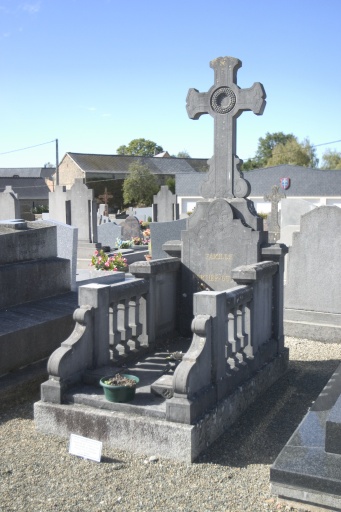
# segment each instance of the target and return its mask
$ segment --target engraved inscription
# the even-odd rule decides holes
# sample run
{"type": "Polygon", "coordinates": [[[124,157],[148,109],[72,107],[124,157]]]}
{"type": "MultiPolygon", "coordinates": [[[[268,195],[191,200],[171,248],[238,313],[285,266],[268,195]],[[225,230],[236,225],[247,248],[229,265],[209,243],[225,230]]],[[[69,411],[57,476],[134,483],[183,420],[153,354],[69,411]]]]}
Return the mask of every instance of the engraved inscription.
{"type": "Polygon", "coordinates": [[[230,262],[232,262],[233,256],[232,254],[224,253],[206,253],[206,259],[209,260],[222,260],[230,262]]]}
{"type": "Polygon", "coordinates": [[[230,282],[232,281],[231,277],[227,275],[217,274],[204,274],[202,275],[198,275],[199,279],[200,279],[205,282],[220,282],[218,281],[226,282],[230,282]]]}

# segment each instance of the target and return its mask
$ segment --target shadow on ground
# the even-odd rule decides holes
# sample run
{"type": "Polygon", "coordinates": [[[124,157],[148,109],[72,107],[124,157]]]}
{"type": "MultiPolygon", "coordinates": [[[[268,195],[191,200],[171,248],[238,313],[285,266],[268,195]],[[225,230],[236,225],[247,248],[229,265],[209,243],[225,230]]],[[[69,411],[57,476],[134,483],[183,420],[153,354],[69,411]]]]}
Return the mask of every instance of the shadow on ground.
{"type": "Polygon", "coordinates": [[[211,463],[215,464],[242,467],[252,464],[272,464],[328,381],[341,361],[335,360],[325,361],[290,361],[288,372],[255,401],[232,427],[228,430],[197,459],[195,463],[211,463]]]}

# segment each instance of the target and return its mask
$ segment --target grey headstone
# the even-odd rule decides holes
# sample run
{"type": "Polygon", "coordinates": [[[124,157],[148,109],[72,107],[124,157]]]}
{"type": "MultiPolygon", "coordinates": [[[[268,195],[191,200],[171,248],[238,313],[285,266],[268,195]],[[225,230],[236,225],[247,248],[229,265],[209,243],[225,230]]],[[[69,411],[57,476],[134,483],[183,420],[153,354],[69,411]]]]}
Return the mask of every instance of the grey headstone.
{"type": "Polygon", "coordinates": [[[161,186],[159,191],[153,198],[153,211],[154,213],[153,218],[155,222],[167,222],[177,220],[179,217],[179,208],[177,204],[177,196],[171,192],[167,186],[161,186]]]}
{"type": "Polygon", "coordinates": [[[109,246],[110,248],[114,248],[116,243],[116,239],[121,237],[122,227],[112,222],[107,222],[98,226],[97,231],[98,229],[98,242],[102,244],[102,246],[109,246]]]}
{"type": "Polygon", "coordinates": [[[183,248],[182,261],[187,270],[188,286],[191,282],[196,292],[201,289],[224,290],[232,287],[236,284],[231,277],[231,270],[235,267],[254,263],[260,261],[260,246],[263,241],[262,233],[245,226],[239,219],[234,218],[233,209],[226,199],[217,199],[212,202],[198,202],[196,209],[196,214],[191,215],[188,220],[188,230],[182,233],[183,248]]]}
{"type": "Polygon", "coordinates": [[[288,263],[287,282],[285,290],[285,334],[294,336],[324,341],[341,341],[341,264],[341,208],[334,206],[321,206],[304,215],[301,220],[300,231],[293,234],[293,243],[289,253],[288,263]]]}
{"type": "Polygon", "coordinates": [[[309,201],[301,199],[291,198],[285,198],[281,200],[281,229],[283,229],[287,226],[300,226],[301,217],[305,214],[316,208],[316,205],[309,201]]]}
{"type": "Polygon", "coordinates": [[[55,190],[53,192],[49,192],[49,210],[50,220],[52,220],[66,224],[68,224],[68,220],[66,214],[66,203],[68,199],[66,189],[66,187],[62,186],[55,186],[55,190]]]}
{"type": "Polygon", "coordinates": [[[265,92],[261,83],[255,83],[250,89],[240,89],[236,83],[237,71],[241,66],[241,61],[232,57],[219,57],[209,64],[214,70],[214,84],[207,93],[200,93],[195,89],[190,89],[187,96],[187,110],[189,117],[196,120],[203,114],[209,113],[214,119],[214,155],[209,161],[210,167],[207,179],[203,184],[201,190],[202,195],[206,200],[198,202],[194,211],[188,219],[188,229],[182,233],[182,277],[181,306],[183,324],[182,331],[186,331],[192,317],[192,301],[193,293],[206,289],[220,291],[236,286],[231,276],[231,270],[237,266],[258,263],[260,259],[260,246],[266,239],[266,235],[262,230],[262,220],[257,216],[253,203],[245,198],[250,194],[250,186],[239,171],[240,160],[236,154],[236,120],[243,111],[250,110],[261,116],[265,107],[265,92]]]}
{"type": "Polygon", "coordinates": [[[176,221],[168,222],[154,222],[150,224],[151,236],[152,255],[153,259],[160,259],[165,258],[170,256],[162,249],[163,244],[171,240],[181,240],[181,232],[186,229],[187,219],[181,219],[176,221]]]}
{"type": "Polygon", "coordinates": [[[65,259],[70,261],[70,276],[71,288],[74,292],[77,288],[76,284],[77,262],[77,251],[78,233],[78,229],[72,226],[66,224],[48,220],[46,223],[48,224],[55,225],[57,229],[57,257],[65,259]]]}
{"type": "Polygon", "coordinates": [[[4,191],[0,195],[0,220],[13,219],[20,219],[20,205],[17,194],[13,191],[11,186],[6,186],[4,191]]]}
{"type": "Polygon", "coordinates": [[[78,227],[78,239],[90,242],[97,242],[97,230],[96,207],[96,203],[94,200],[94,191],[87,188],[83,179],[76,179],[69,192],[69,195],[71,203],[71,225],[78,227]]]}
{"type": "Polygon", "coordinates": [[[96,203],[94,199],[94,191],[87,188],[83,179],[76,179],[70,190],[66,190],[63,186],[56,186],[54,192],[49,193],[50,219],[67,224],[71,225],[78,228],[78,239],[82,241],[96,243],[97,241],[97,210],[96,203]]]}
{"type": "Polygon", "coordinates": [[[133,237],[141,237],[141,231],[140,224],[137,218],[131,215],[129,215],[121,225],[122,229],[122,235],[121,233],[122,240],[129,240],[133,237]]]}

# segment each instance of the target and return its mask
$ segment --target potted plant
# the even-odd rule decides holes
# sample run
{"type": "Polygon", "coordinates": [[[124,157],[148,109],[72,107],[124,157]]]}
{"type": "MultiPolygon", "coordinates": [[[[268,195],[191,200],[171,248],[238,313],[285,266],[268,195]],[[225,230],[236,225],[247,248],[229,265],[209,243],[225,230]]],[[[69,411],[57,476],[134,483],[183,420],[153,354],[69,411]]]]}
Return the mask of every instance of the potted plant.
{"type": "Polygon", "coordinates": [[[103,388],[104,394],[106,399],[111,402],[127,402],[133,400],[136,391],[136,387],[139,382],[139,378],[133,375],[116,373],[114,376],[108,376],[100,378],[100,384],[103,388]]]}

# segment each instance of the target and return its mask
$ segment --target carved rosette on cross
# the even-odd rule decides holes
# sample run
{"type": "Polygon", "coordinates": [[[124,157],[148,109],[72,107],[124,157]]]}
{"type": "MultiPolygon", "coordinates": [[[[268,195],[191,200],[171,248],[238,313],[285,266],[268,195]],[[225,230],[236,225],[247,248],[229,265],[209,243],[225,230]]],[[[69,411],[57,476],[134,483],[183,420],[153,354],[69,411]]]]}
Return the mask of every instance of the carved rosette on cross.
{"type": "Polygon", "coordinates": [[[187,96],[187,112],[190,118],[196,120],[203,114],[210,114],[214,119],[214,156],[209,160],[210,168],[207,181],[202,185],[202,196],[207,199],[220,198],[247,197],[250,192],[249,184],[240,174],[239,167],[242,162],[236,155],[236,121],[243,111],[252,111],[257,115],[262,115],[266,104],[266,94],[262,85],[258,82],[248,89],[240,89],[236,83],[238,69],[242,66],[241,60],[232,57],[220,57],[210,62],[210,67],[214,69],[214,85],[204,94],[195,89],[191,88],[187,96]]]}

